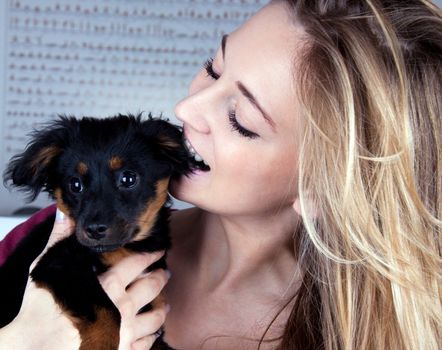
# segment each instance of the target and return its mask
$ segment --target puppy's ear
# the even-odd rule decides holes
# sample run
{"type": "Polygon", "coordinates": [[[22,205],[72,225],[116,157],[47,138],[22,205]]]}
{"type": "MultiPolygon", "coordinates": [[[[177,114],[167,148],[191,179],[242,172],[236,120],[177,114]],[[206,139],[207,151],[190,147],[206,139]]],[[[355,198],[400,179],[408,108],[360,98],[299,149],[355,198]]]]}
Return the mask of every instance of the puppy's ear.
{"type": "Polygon", "coordinates": [[[149,120],[142,122],[143,130],[144,135],[149,144],[156,152],[158,157],[170,165],[173,174],[185,174],[190,171],[189,162],[189,156],[184,145],[184,142],[181,129],[177,126],[172,124],[165,120],[161,119],[150,118],[149,120]]]}
{"type": "Polygon", "coordinates": [[[31,134],[31,140],[28,144],[24,152],[12,157],[4,174],[4,184],[16,187],[28,193],[28,201],[33,201],[42,190],[52,193],[56,179],[56,164],[60,156],[63,152],[73,132],[71,125],[76,120],[73,118],[61,117],[57,120],[49,124],[43,129],[35,132],[31,134]]]}

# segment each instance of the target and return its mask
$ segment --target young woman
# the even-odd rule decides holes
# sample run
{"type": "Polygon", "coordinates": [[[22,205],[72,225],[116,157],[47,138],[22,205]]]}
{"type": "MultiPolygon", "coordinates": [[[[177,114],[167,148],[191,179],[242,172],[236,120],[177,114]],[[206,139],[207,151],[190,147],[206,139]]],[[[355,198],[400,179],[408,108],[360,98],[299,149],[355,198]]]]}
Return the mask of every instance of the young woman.
{"type": "MultiPolygon", "coordinates": [[[[164,323],[166,341],[176,349],[440,349],[442,345],[441,269],[442,165],[442,11],[427,0],[337,0],[272,1],[240,28],[223,39],[215,58],[209,60],[190,85],[189,96],[177,105],[176,115],[183,123],[185,136],[194,151],[210,166],[210,171],[197,173],[173,183],[171,193],[196,207],[174,213],[172,219],[173,246],[168,259],[171,275],[161,270],[146,276],[139,273],[160,256],[144,255],[128,258],[100,277],[101,284],[122,313],[120,349],[147,349],[153,343],[157,329],[164,323]],[[164,286],[170,306],[137,316],[137,310],[154,298],[164,286]]],[[[0,333],[0,343],[12,348],[77,349],[79,336],[46,295],[29,283],[20,316],[0,333]]],[[[51,242],[69,231],[69,220],[57,220],[51,242]]]]}

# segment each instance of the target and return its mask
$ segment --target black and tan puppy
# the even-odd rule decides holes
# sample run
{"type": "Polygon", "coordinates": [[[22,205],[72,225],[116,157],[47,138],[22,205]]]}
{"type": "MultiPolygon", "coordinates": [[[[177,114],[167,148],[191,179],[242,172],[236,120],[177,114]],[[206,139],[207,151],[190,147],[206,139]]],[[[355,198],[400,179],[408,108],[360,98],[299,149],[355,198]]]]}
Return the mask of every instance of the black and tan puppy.
{"type": "MultiPolygon", "coordinates": [[[[168,230],[168,184],[171,177],[189,173],[189,156],[183,144],[181,130],[163,120],[150,118],[143,121],[140,117],[120,116],[105,119],[61,117],[43,130],[35,133],[25,152],[13,158],[5,174],[5,181],[29,192],[31,199],[35,199],[40,191],[47,191],[56,201],[58,207],[74,221],[75,227],[73,234],[50,248],[31,272],[31,277],[39,287],[47,289],[78,329],[82,340],[81,350],[109,350],[118,348],[119,338],[120,316],[118,311],[101,287],[96,276],[105,271],[123,257],[138,252],[150,252],[168,249],[170,245],[168,230]]],[[[34,229],[23,241],[0,269],[0,328],[12,321],[19,311],[30,265],[46,244],[54,221],[53,217],[34,229]]],[[[160,338],[153,349],[168,349],[160,338]]],[[[163,258],[152,268],[165,268],[165,262],[163,258]]]]}

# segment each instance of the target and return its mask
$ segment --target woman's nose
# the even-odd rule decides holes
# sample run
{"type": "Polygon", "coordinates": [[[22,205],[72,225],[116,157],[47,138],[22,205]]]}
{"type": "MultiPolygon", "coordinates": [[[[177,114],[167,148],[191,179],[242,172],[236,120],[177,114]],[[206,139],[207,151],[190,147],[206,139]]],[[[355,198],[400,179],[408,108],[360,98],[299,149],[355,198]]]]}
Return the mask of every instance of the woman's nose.
{"type": "Polygon", "coordinates": [[[189,127],[193,129],[198,132],[206,134],[210,133],[210,129],[206,119],[204,109],[202,108],[203,106],[193,99],[193,95],[183,99],[175,105],[175,113],[176,117],[189,127]]]}
{"type": "Polygon", "coordinates": [[[210,114],[213,114],[215,101],[212,95],[205,88],[191,94],[177,103],[175,107],[175,116],[180,120],[196,131],[206,134],[210,133],[210,127],[208,118],[210,114]]]}

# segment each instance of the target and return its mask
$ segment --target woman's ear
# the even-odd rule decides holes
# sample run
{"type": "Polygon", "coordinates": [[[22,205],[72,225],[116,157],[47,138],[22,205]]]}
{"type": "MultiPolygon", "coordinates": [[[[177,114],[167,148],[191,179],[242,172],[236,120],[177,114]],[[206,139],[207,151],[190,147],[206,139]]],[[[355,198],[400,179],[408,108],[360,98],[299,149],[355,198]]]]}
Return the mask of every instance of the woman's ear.
{"type": "Polygon", "coordinates": [[[305,199],[303,204],[304,208],[301,207],[301,202],[300,197],[297,197],[293,205],[293,207],[295,211],[299,216],[303,217],[306,215],[310,218],[314,219],[318,217],[318,211],[316,207],[311,200],[307,199],[305,199]],[[305,214],[303,214],[303,210],[301,209],[304,209],[305,214]]]}

